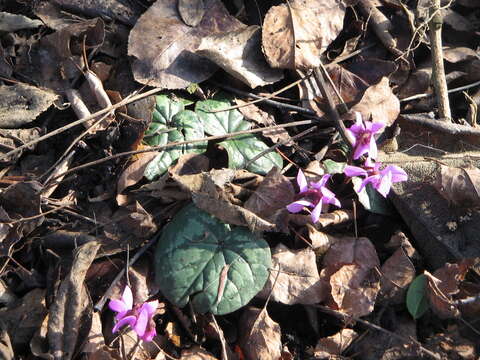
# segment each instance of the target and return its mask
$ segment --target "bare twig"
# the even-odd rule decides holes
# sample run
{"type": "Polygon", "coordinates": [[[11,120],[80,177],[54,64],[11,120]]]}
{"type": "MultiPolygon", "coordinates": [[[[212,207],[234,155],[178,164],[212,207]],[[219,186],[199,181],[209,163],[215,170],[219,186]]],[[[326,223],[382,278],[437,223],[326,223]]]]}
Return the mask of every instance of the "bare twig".
{"type": "Polygon", "coordinates": [[[435,89],[437,102],[439,110],[439,118],[447,121],[451,121],[451,113],[448,95],[447,85],[445,75],[443,56],[441,35],[443,19],[439,10],[441,6],[441,0],[431,0],[430,11],[431,17],[432,17],[429,23],[429,33],[432,57],[432,76],[433,84],[435,89]]]}
{"type": "MultiPolygon", "coordinates": [[[[455,88],[448,90],[448,94],[463,91],[480,85],[480,81],[476,81],[476,82],[463,86],[455,88]]],[[[425,94],[419,94],[411,96],[406,98],[400,99],[400,102],[405,102],[423,98],[425,98],[433,96],[433,94],[429,94],[423,93],[425,94]]]]}
{"type": "Polygon", "coordinates": [[[401,114],[400,117],[408,122],[425,127],[448,134],[454,136],[466,135],[475,136],[480,136],[480,129],[468,126],[456,124],[450,122],[444,121],[438,121],[430,119],[428,116],[420,114],[401,114]]]}
{"type": "Polygon", "coordinates": [[[391,337],[396,338],[403,342],[407,344],[413,344],[417,346],[420,351],[427,355],[436,360],[441,360],[441,357],[437,354],[427,349],[420,344],[417,340],[411,339],[390,331],[377,325],[370,322],[357,317],[349,316],[339,311],[337,311],[321,305],[313,305],[320,310],[324,312],[332,315],[340,319],[350,318],[372,329],[383,332],[391,337]]]}
{"type": "Polygon", "coordinates": [[[122,157],[134,155],[142,153],[164,150],[168,148],[187,144],[229,138],[241,135],[249,134],[295,126],[304,125],[308,125],[319,122],[313,120],[303,120],[285,124],[259,128],[248,130],[235,132],[222,135],[211,136],[199,139],[169,143],[165,145],[157,146],[146,149],[125,152],[116,154],[81,165],[73,168],[52,178],[53,179],[93,166],[122,157]]]}

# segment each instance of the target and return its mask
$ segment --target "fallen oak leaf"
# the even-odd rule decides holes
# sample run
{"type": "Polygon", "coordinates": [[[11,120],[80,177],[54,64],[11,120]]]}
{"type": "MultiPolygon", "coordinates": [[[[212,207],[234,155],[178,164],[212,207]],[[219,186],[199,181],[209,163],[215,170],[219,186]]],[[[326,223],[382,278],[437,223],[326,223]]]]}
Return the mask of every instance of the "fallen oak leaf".
{"type": "Polygon", "coordinates": [[[438,164],[437,175],[434,184],[435,189],[451,204],[458,207],[465,208],[474,207],[480,205],[480,171],[477,167],[465,168],[452,167],[441,164],[438,164]]]}
{"type": "Polygon", "coordinates": [[[359,336],[354,330],[350,329],[343,329],[335,334],[331,336],[320,339],[317,344],[314,350],[314,356],[317,358],[330,358],[336,356],[341,355],[344,350],[359,336]]]}

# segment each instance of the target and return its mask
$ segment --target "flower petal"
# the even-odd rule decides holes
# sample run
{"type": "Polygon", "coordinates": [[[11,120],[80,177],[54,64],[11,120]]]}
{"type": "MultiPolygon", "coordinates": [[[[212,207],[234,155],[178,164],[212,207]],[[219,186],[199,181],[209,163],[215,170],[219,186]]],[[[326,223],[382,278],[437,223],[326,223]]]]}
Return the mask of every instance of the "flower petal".
{"type": "Polygon", "coordinates": [[[287,210],[292,213],[297,213],[303,210],[305,206],[306,207],[314,207],[314,204],[309,201],[305,200],[299,200],[287,205],[287,210]]]}
{"type": "Polygon", "coordinates": [[[129,286],[127,285],[124,290],[123,294],[122,295],[122,300],[128,308],[129,310],[133,308],[133,295],[131,290],[129,286]]]}
{"type": "Polygon", "coordinates": [[[392,174],[391,179],[392,183],[400,182],[408,180],[408,176],[406,172],[401,168],[397,166],[393,165],[388,165],[386,168],[381,171],[381,175],[382,174],[389,172],[392,174]]]}
{"type": "Polygon", "coordinates": [[[300,193],[304,192],[308,190],[308,186],[306,178],[304,174],[300,168],[297,175],[297,183],[299,187],[300,191],[300,193]]]}
{"type": "Polygon", "coordinates": [[[370,158],[376,159],[378,155],[377,145],[374,137],[372,136],[371,135],[369,146],[368,153],[370,158]]]}
{"type": "Polygon", "coordinates": [[[156,335],[156,331],[155,327],[151,327],[153,328],[147,330],[142,337],[140,337],[143,341],[150,342],[156,335]]]}
{"type": "Polygon", "coordinates": [[[139,313],[137,320],[133,328],[139,337],[143,336],[146,330],[149,319],[149,316],[147,310],[142,308],[142,309],[139,313]]]}
{"type": "Polygon", "coordinates": [[[316,188],[320,190],[324,187],[330,178],[331,176],[331,174],[326,174],[322,176],[321,180],[317,183],[316,184],[315,188],[316,188]],[[318,185],[318,188],[317,187],[318,185]]]}
{"type": "Polygon", "coordinates": [[[370,149],[370,146],[361,142],[358,142],[357,146],[355,146],[354,154],[353,155],[353,159],[356,160],[362,156],[364,154],[368,153],[370,149]]]}
{"type": "Polygon", "coordinates": [[[150,317],[152,317],[155,313],[159,303],[158,299],[154,301],[146,302],[142,305],[141,309],[145,309],[150,317]]]}
{"type": "Polygon", "coordinates": [[[312,211],[311,214],[311,218],[313,223],[315,224],[319,220],[319,216],[320,216],[323,204],[322,199],[319,202],[312,211]]]}
{"type": "Polygon", "coordinates": [[[112,310],[118,313],[124,313],[132,308],[127,307],[127,306],[122,300],[114,299],[109,301],[108,307],[112,310]]]}
{"type": "Polygon", "coordinates": [[[371,183],[374,188],[376,188],[380,179],[380,175],[372,175],[374,176],[370,176],[364,179],[358,189],[356,189],[354,190],[358,193],[362,191],[365,186],[369,183],[371,183]]]}
{"type": "Polygon", "coordinates": [[[392,180],[392,173],[390,172],[386,172],[381,178],[379,182],[376,187],[377,191],[383,196],[386,198],[391,188],[392,183],[391,178],[392,180]]]}
{"type": "Polygon", "coordinates": [[[112,334],[113,333],[117,332],[120,328],[128,324],[129,325],[133,328],[135,326],[136,320],[137,320],[135,316],[128,316],[126,317],[125,317],[116,323],[112,330],[112,334]]]}
{"type": "Polygon", "coordinates": [[[346,165],[344,169],[344,174],[349,177],[358,176],[368,176],[367,171],[362,168],[354,166],[348,165],[346,165]]]}
{"type": "Polygon", "coordinates": [[[372,124],[370,128],[370,130],[373,134],[377,133],[382,129],[386,126],[385,125],[384,123],[376,122],[372,122],[372,124]]]}

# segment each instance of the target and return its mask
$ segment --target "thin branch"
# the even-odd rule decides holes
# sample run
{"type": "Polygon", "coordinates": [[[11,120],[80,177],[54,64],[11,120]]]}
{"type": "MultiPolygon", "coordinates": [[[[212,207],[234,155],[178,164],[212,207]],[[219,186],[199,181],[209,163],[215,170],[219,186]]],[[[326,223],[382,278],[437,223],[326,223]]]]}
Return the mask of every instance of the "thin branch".
{"type": "Polygon", "coordinates": [[[439,121],[431,119],[426,115],[422,114],[401,114],[400,117],[408,122],[424,127],[430,128],[430,129],[442,132],[454,136],[466,135],[475,136],[480,136],[480,129],[469,126],[462,125],[449,122],[445,121],[439,121]]]}
{"type": "MultiPolygon", "coordinates": [[[[455,88],[448,90],[448,94],[463,91],[477,86],[480,85],[480,81],[476,81],[476,82],[463,86],[455,88]]],[[[400,102],[405,102],[423,98],[426,98],[434,96],[434,94],[429,94],[423,93],[425,94],[419,94],[411,96],[406,98],[400,99],[400,102]]]]}
{"type": "Polygon", "coordinates": [[[52,180],[65,175],[93,166],[122,157],[134,155],[142,153],[164,150],[168,148],[182,145],[207,141],[223,139],[243,135],[284,128],[302,125],[309,125],[314,123],[318,123],[318,121],[312,120],[303,120],[285,124],[259,128],[248,130],[235,132],[222,135],[211,136],[199,139],[169,143],[160,146],[150,147],[152,148],[130,151],[116,154],[81,165],[73,168],[52,178],[52,180]]]}
{"type": "Polygon", "coordinates": [[[443,19],[440,11],[439,10],[441,6],[441,0],[431,0],[429,11],[432,18],[429,24],[429,33],[432,57],[432,78],[438,106],[440,119],[447,121],[451,121],[451,113],[448,95],[447,83],[446,83],[441,35],[443,19]]]}

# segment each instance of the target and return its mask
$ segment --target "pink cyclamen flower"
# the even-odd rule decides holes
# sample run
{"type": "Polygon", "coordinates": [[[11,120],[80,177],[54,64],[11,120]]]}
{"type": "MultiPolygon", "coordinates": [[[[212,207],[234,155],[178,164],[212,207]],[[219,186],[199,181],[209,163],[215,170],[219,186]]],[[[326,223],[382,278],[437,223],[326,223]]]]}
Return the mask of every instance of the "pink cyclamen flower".
{"type": "Polygon", "coordinates": [[[302,211],[305,207],[314,209],[311,212],[311,218],[313,223],[317,222],[321,213],[323,204],[332,204],[338,207],[342,206],[333,192],[327,189],[325,185],[329,179],[331,175],[327,174],[323,176],[319,182],[311,182],[308,184],[304,174],[300,169],[297,175],[297,181],[300,191],[297,197],[299,200],[293,202],[287,206],[287,210],[292,213],[297,213],[302,211]]]}
{"type": "Polygon", "coordinates": [[[389,165],[380,171],[381,163],[373,162],[368,157],[363,167],[359,167],[348,165],[345,167],[344,172],[348,177],[359,176],[365,176],[365,178],[362,182],[359,188],[354,190],[358,193],[369,183],[383,196],[387,197],[393,183],[401,182],[407,180],[408,176],[402,168],[394,165],[389,165]]]}
{"type": "Polygon", "coordinates": [[[115,318],[117,322],[112,330],[113,334],[125,325],[129,325],[136,332],[140,339],[147,341],[151,341],[156,334],[155,324],[153,320],[153,316],[155,313],[158,306],[158,300],[147,302],[140,304],[133,305],[133,297],[131,289],[126,285],[121,300],[116,299],[109,301],[109,308],[117,313],[115,318]]]}
{"type": "Polygon", "coordinates": [[[379,133],[384,126],[384,124],[376,122],[367,121],[363,121],[360,113],[356,111],[356,123],[346,130],[347,134],[351,141],[354,149],[353,159],[355,160],[359,158],[364,154],[368,153],[370,158],[376,159],[377,155],[377,147],[375,139],[373,134],[379,133]]]}

